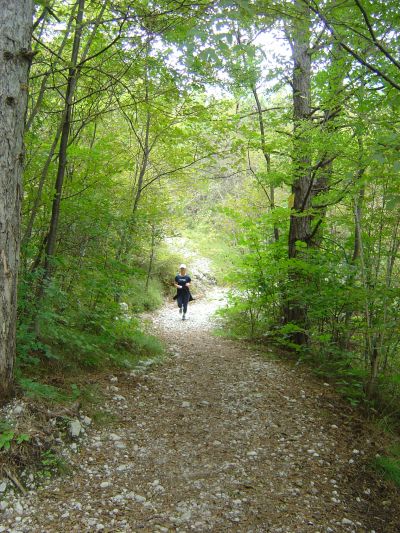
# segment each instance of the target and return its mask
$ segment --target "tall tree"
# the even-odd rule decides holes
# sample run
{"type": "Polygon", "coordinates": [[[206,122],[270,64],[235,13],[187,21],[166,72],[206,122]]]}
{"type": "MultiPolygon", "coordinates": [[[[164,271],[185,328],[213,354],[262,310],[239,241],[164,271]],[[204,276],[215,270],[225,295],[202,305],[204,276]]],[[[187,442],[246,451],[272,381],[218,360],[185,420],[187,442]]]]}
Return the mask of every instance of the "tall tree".
{"type": "Polygon", "coordinates": [[[17,282],[20,242],[20,211],[22,192],[23,154],[23,135],[27,101],[28,75],[32,54],[30,48],[33,20],[33,0],[17,0],[13,2],[1,0],[0,5],[0,325],[0,400],[8,397],[12,390],[15,349],[17,282]]]}
{"type": "MultiPolygon", "coordinates": [[[[310,34],[310,11],[299,2],[295,1],[298,11],[295,21],[292,39],[293,75],[292,87],[293,91],[293,119],[294,123],[293,170],[293,183],[292,187],[293,205],[290,220],[288,251],[289,259],[295,259],[298,255],[298,241],[310,245],[311,225],[311,218],[310,214],[312,182],[311,165],[310,130],[311,106],[311,67],[310,34]]],[[[306,344],[307,336],[305,332],[306,322],[306,309],[304,303],[290,297],[288,303],[286,311],[286,320],[295,324],[299,329],[294,336],[294,341],[298,344],[306,344]]],[[[292,272],[294,285],[298,284],[298,272],[292,272]]]]}

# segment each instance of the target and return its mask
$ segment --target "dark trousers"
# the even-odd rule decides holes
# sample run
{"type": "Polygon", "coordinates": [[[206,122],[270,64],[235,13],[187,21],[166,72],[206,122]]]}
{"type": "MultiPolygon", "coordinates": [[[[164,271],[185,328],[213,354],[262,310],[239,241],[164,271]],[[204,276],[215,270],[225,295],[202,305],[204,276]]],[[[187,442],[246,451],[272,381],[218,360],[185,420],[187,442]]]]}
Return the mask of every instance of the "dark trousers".
{"type": "Polygon", "coordinates": [[[183,312],[186,313],[189,300],[189,291],[178,291],[177,298],[178,307],[181,308],[183,308],[183,312]]]}

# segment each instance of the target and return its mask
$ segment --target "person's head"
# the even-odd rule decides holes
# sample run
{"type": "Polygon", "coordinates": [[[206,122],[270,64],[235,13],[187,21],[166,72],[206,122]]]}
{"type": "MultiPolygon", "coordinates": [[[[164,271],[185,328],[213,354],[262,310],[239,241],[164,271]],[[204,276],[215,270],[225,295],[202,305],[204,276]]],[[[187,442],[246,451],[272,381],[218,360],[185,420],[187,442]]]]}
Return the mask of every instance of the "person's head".
{"type": "Polygon", "coordinates": [[[185,275],[186,273],[186,266],[185,264],[181,264],[179,268],[180,273],[181,275],[185,275]]]}

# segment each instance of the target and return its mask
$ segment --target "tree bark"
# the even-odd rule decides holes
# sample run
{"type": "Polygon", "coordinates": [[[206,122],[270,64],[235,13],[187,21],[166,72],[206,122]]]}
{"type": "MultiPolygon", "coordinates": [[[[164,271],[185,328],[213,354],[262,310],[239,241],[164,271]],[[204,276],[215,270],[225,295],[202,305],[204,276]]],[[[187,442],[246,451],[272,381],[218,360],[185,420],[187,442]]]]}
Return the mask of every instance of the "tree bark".
{"type": "Polygon", "coordinates": [[[29,68],[32,57],[30,46],[33,22],[33,0],[0,0],[0,401],[4,401],[12,393],[16,342],[17,279],[19,263],[20,239],[20,224],[24,149],[23,144],[24,125],[27,106],[27,88],[29,68]]]}
{"type": "MultiPolygon", "coordinates": [[[[288,247],[288,255],[290,260],[298,257],[300,253],[297,246],[298,240],[309,246],[309,240],[311,233],[311,216],[307,213],[311,206],[311,191],[312,187],[310,137],[311,93],[311,63],[310,40],[310,17],[309,10],[303,6],[301,2],[296,0],[295,2],[299,16],[295,21],[292,39],[293,77],[293,106],[294,138],[293,153],[293,182],[292,189],[293,205],[290,220],[288,247]]],[[[295,344],[304,345],[308,343],[307,326],[307,314],[306,305],[300,300],[299,296],[290,294],[287,298],[285,313],[285,321],[295,325],[300,329],[292,335],[292,339],[295,344]]],[[[299,289],[305,281],[302,274],[294,268],[289,269],[289,275],[292,287],[296,292],[301,293],[299,289]]]]}
{"type": "Polygon", "coordinates": [[[301,7],[300,2],[296,1],[301,18],[297,19],[294,31],[292,47],[293,65],[293,110],[294,132],[293,168],[294,178],[292,189],[294,202],[290,219],[289,242],[289,258],[295,258],[297,254],[296,245],[297,241],[307,242],[310,234],[310,225],[311,219],[310,215],[304,214],[311,207],[311,162],[309,130],[311,126],[310,122],[311,108],[311,65],[310,42],[309,13],[307,9],[301,7]]]}

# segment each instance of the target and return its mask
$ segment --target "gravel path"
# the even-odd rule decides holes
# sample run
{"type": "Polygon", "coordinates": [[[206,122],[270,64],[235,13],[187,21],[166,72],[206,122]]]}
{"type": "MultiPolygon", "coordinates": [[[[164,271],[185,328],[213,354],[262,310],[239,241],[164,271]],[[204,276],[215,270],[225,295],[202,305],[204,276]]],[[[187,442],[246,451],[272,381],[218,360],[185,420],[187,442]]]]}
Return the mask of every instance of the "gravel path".
{"type": "Polygon", "coordinates": [[[110,376],[103,384],[106,399],[103,408],[114,414],[113,426],[96,430],[90,425],[83,439],[69,451],[74,471],[66,477],[53,480],[26,497],[13,500],[3,514],[2,531],[27,532],[93,531],[126,532],[290,532],[370,532],[382,533],[398,531],[398,496],[372,477],[368,465],[377,448],[373,440],[358,424],[354,413],[340,402],[328,385],[316,381],[304,370],[259,354],[255,348],[213,336],[210,330],[215,322],[212,314],[223,299],[223,293],[215,291],[209,300],[197,301],[190,305],[187,322],[182,322],[175,307],[170,304],[153,317],[153,326],[169,347],[171,355],[166,361],[143,372],[110,376]]]}

